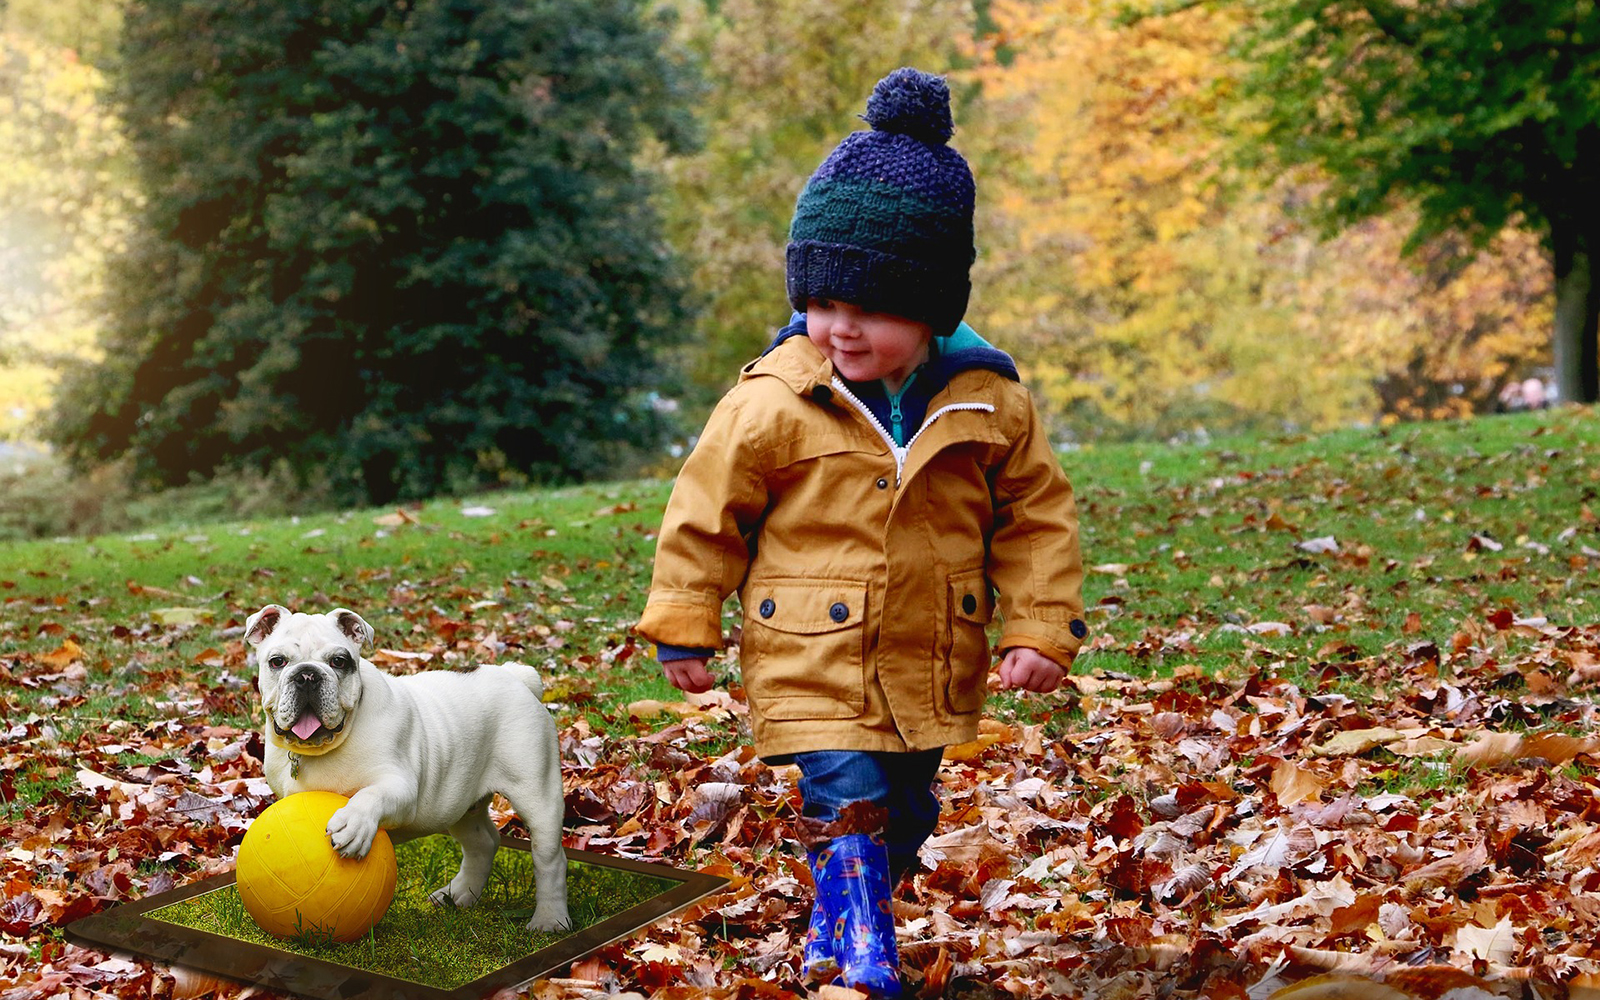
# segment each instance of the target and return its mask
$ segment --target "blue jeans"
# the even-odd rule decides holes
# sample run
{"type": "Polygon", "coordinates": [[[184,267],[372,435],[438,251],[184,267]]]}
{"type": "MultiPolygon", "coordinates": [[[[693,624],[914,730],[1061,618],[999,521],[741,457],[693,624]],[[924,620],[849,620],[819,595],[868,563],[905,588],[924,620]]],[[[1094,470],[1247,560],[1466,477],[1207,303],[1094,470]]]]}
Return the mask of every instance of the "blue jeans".
{"type": "Polygon", "coordinates": [[[891,878],[894,883],[917,863],[917,850],[935,828],[941,807],[932,786],[942,757],[942,747],[930,750],[913,752],[815,751],[795,754],[793,760],[803,773],[799,785],[803,801],[802,815],[823,822],[834,821],[844,806],[865,800],[888,811],[883,837],[888,850],[891,878]]]}

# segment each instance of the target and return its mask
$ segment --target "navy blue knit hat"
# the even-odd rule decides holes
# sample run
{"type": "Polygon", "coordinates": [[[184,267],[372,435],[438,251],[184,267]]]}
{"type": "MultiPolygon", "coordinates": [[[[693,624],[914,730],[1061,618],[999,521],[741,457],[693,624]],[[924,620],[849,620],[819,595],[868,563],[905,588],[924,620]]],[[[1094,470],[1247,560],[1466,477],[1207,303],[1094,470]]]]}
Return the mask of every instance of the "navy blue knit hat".
{"type": "Polygon", "coordinates": [[[974,184],[967,162],[947,144],[953,132],[949,91],[944,79],[908,67],[895,70],[876,84],[863,117],[873,128],[848,135],[810,177],[798,198],[787,249],[787,292],[794,309],[804,311],[808,298],[829,298],[930,323],[936,335],[947,335],[960,323],[970,296],[969,270],[975,256],[973,234],[974,184]]]}

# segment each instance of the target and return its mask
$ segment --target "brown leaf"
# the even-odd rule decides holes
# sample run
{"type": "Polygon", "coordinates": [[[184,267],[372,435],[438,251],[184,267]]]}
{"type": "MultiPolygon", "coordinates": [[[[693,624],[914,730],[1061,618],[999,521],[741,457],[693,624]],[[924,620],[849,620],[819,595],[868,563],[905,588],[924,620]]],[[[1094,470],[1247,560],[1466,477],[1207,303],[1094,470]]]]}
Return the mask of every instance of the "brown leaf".
{"type": "Polygon", "coordinates": [[[988,749],[1001,741],[998,736],[988,735],[980,735],[977,739],[965,743],[946,746],[943,755],[944,760],[950,762],[967,762],[981,757],[988,749]]]}
{"type": "Polygon", "coordinates": [[[1316,604],[1309,604],[1302,609],[1308,618],[1321,625],[1332,625],[1336,623],[1340,616],[1336,609],[1316,604]]]}
{"type": "Polygon", "coordinates": [[[175,1000],[188,1000],[224,991],[234,986],[234,982],[203,972],[194,970],[181,965],[169,967],[168,972],[174,979],[171,997],[175,1000]]]}
{"type": "Polygon", "coordinates": [[[923,970],[924,982],[919,992],[921,996],[940,997],[945,995],[954,971],[954,964],[947,949],[941,945],[934,960],[923,970]]]}
{"type": "Polygon", "coordinates": [[[398,508],[391,513],[374,517],[372,522],[382,527],[397,527],[407,524],[421,524],[420,520],[409,511],[403,508],[398,508]]]}
{"type": "Polygon", "coordinates": [[[1253,848],[1245,853],[1222,877],[1223,884],[1230,883],[1246,872],[1256,869],[1273,869],[1294,863],[1306,857],[1318,848],[1315,833],[1307,824],[1298,824],[1287,828],[1283,825],[1262,837],[1253,848]]]}
{"type": "Polygon", "coordinates": [[[1321,975],[1284,987],[1270,994],[1268,1000],[1417,1000],[1412,994],[1405,993],[1365,977],[1336,972],[1321,975]]]}
{"type": "Polygon", "coordinates": [[[1009,852],[1004,845],[993,837],[986,826],[981,824],[965,827],[931,838],[924,843],[921,849],[925,860],[935,865],[943,861],[968,869],[976,869],[981,860],[992,857],[1009,857],[1009,852]]]}
{"type": "Polygon", "coordinates": [[[1425,865],[1406,874],[1403,879],[1403,885],[1407,892],[1415,894],[1434,888],[1453,888],[1484,869],[1488,863],[1488,854],[1485,845],[1481,842],[1475,844],[1469,849],[1425,865]]]}
{"type": "Polygon", "coordinates": [[[1502,766],[1522,756],[1523,734],[1504,732],[1483,732],[1474,742],[1458,749],[1453,759],[1458,765],[1470,768],[1481,767],[1490,768],[1502,766]]]}
{"type": "Polygon", "coordinates": [[[1270,786],[1281,806],[1286,807],[1305,800],[1319,798],[1327,783],[1309,770],[1300,767],[1290,760],[1280,760],[1273,766],[1270,786]]]}
{"type": "Polygon", "coordinates": [[[1179,905],[1192,896],[1209,888],[1212,883],[1212,871],[1209,865],[1196,863],[1174,872],[1171,878],[1152,887],[1153,893],[1157,900],[1170,905],[1179,905]]]}
{"type": "Polygon", "coordinates": [[[1341,731],[1322,744],[1310,747],[1311,751],[1320,756],[1337,756],[1358,755],[1400,739],[1402,735],[1398,730],[1387,727],[1374,727],[1362,729],[1341,731]]]}
{"type": "Polygon", "coordinates": [[[1539,758],[1554,764],[1564,764],[1581,754],[1593,754],[1600,745],[1600,737],[1576,737],[1558,733],[1535,733],[1526,737],[1523,744],[1521,756],[1525,758],[1539,758]]]}
{"type": "Polygon", "coordinates": [[[1382,895],[1374,893],[1364,893],[1349,905],[1334,910],[1330,916],[1332,924],[1331,933],[1334,937],[1363,932],[1367,927],[1376,921],[1383,902],[1382,895]]]}

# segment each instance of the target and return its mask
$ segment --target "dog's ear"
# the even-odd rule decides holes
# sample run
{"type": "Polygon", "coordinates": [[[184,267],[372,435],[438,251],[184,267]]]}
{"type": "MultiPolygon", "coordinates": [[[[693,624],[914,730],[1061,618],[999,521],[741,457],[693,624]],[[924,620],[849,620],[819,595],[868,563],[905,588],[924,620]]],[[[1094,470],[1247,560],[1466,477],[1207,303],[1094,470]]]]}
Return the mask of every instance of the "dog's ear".
{"type": "Polygon", "coordinates": [[[371,627],[357,614],[341,607],[328,613],[339,629],[343,633],[357,644],[358,649],[373,641],[374,633],[371,627]]]}
{"type": "Polygon", "coordinates": [[[248,618],[245,625],[244,638],[253,645],[259,645],[277,626],[282,616],[290,614],[289,610],[276,604],[266,606],[248,618]]]}

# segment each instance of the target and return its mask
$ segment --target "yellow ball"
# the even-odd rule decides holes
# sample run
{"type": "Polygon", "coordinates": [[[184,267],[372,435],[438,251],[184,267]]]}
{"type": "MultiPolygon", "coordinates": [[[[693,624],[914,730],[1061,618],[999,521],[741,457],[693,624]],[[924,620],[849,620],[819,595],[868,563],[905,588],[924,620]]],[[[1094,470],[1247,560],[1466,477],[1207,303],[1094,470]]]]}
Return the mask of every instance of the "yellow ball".
{"type": "Polygon", "coordinates": [[[304,934],[346,942],[362,937],[385,914],[394,894],[397,871],[393,846],[386,831],[379,830],[367,855],[360,860],[344,858],[334,850],[325,828],[330,817],[349,800],[342,796],[325,790],[296,793],[272,804],[253,821],[239,848],[235,883],[246,910],[266,932],[286,938],[304,934]]]}

